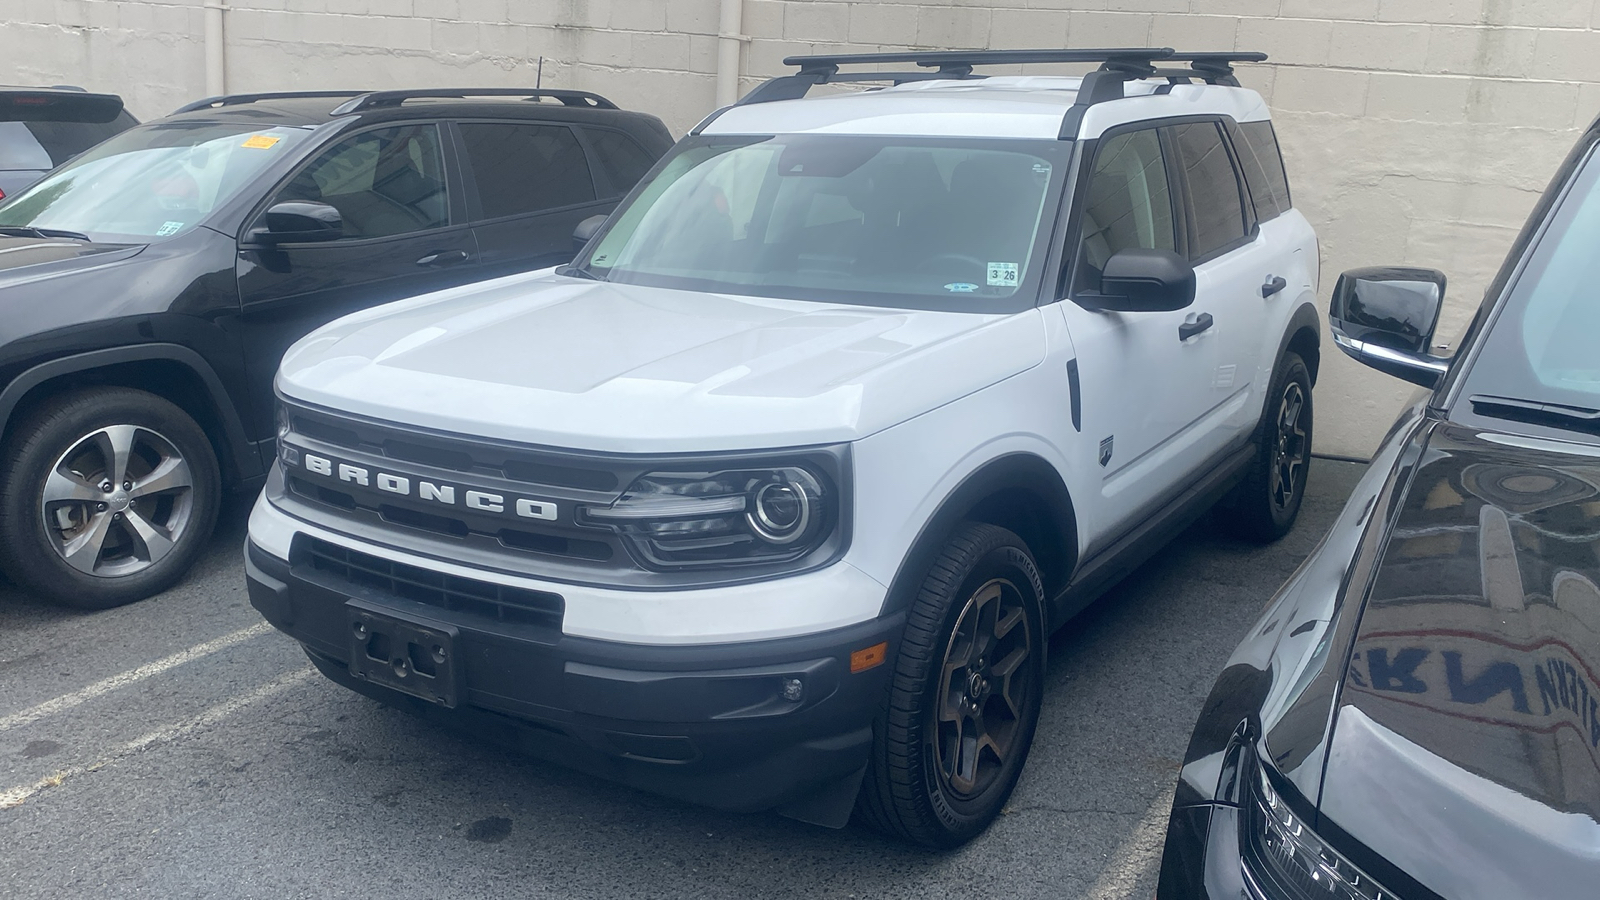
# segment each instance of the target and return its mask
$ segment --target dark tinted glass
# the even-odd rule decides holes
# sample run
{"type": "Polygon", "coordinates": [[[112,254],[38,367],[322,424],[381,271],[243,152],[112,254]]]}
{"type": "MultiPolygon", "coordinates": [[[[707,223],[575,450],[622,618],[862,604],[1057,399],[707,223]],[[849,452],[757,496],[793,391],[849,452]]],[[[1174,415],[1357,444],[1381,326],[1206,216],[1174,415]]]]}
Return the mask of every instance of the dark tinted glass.
{"type": "Polygon", "coordinates": [[[1236,148],[1254,204],[1258,221],[1268,221],[1291,208],[1287,179],[1275,133],[1269,121],[1242,123],[1238,126],[1236,148]]]}
{"type": "Polygon", "coordinates": [[[469,161],[476,180],[484,218],[488,219],[547,210],[593,201],[596,197],[587,161],[576,136],[565,126],[509,124],[465,123],[460,126],[469,161]]]}
{"type": "Polygon", "coordinates": [[[53,167],[51,155],[39,142],[25,122],[0,122],[0,170],[47,170],[53,167]]]}
{"type": "Polygon", "coordinates": [[[345,239],[384,237],[448,225],[448,198],[436,125],[409,125],[362,132],[331,147],[298,175],[275,199],[314,201],[333,205],[342,214],[345,239]]]}
{"type": "Polygon", "coordinates": [[[1243,208],[1234,165],[1227,151],[1219,125],[1213,121],[1172,126],[1188,187],[1190,206],[1191,236],[1190,257],[1197,260],[1208,258],[1224,247],[1241,239],[1245,235],[1243,208]]]}
{"type": "Polygon", "coordinates": [[[624,194],[646,174],[655,161],[653,157],[631,138],[619,132],[591,129],[585,130],[595,154],[597,163],[608,179],[616,195],[624,194]]]}
{"type": "Polygon", "coordinates": [[[122,112],[110,123],[78,122],[28,122],[27,127],[37,142],[49,156],[53,165],[59,165],[112,136],[133,126],[136,122],[128,113],[122,112]]]}
{"type": "Polygon", "coordinates": [[[1119,134],[1103,141],[1097,153],[1081,216],[1082,235],[1078,287],[1095,287],[1107,260],[1118,251],[1131,248],[1175,250],[1175,235],[1168,173],[1159,135],[1154,129],[1119,134]]]}

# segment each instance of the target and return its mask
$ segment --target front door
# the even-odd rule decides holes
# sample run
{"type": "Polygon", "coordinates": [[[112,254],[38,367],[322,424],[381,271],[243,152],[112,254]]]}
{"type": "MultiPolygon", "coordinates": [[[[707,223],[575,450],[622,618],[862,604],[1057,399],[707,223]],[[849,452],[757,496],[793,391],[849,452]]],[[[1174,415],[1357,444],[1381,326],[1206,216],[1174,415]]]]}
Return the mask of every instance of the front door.
{"type": "Polygon", "coordinates": [[[452,175],[437,123],[412,123],[375,128],[346,137],[315,156],[284,183],[263,208],[289,199],[329,203],[342,214],[343,237],[327,242],[282,244],[272,248],[240,247],[237,270],[242,307],[246,369],[252,395],[250,408],[252,438],[261,439],[272,434],[272,381],[285,350],[301,336],[349,312],[473,280],[477,271],[477,250],[459,199],[459,179],[452,175]]]}
{"type": "Polygon", "coordinates": [[[1205,333],[1185,328],[1200,307],[1170,312],[1091,311],[1071,301],[1072,294],[1098,291],[1101,270],[1112,255],[1129,247],[1184,252],[1181,207],[1175,184],[1171,147],[1158,128],[1111,132],[1097,143],[1083,195],[1077,202],[1081,238],[1071,266],[1068,300],[1053,305],[1065,319],[1076,354],[1077,394],[1081,399],[1080,470],[1100,473],[1102,519],[1095,531],[1112,536],[1126,529],[1194,473],[1197,461],[1195,426],[1205,413],[1204,403],[1214,358],[1214,341],[1205,333]]]}

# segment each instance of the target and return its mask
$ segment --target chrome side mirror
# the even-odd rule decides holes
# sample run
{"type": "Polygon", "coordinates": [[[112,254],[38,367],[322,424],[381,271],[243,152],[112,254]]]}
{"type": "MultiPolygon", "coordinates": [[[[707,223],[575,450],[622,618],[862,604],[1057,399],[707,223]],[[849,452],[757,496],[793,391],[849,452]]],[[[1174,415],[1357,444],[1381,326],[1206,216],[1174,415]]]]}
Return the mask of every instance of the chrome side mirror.
{"type": "Polygon", "coordinates": [[[1446,285],[1444,273],[1429,269],[1394,267],[1353,269],[1340,275],[1330,306],[1330,326],[1335,343],[1346,355],[1375,369],[1423,387],[1435,388],[1448,368],[1449,360],[1428,353],[1442,308],[1446,285]]]}

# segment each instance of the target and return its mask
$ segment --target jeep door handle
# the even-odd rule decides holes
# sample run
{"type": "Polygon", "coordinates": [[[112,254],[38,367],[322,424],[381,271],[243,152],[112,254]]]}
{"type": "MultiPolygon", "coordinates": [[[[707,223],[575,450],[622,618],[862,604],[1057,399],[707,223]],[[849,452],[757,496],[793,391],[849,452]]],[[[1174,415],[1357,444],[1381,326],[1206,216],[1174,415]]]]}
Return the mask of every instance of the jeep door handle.
{"type": "Polygon", "coordinates": [[[1214,323],[1214,317],[1208,313],[1201,313],[1191,321],[1187,321],[1181,324],[1179,328],[1180,341],[1185,341],[1210,329],[1214,323]]]}
{"type": "Polygon", "coordinates": [[[457,264],[467,261],[469,255],[465,250],[453,250],[441,251],[424,256],[416,261],[416,265],[426,267],[443,267],[457,264]]]}
{"type": "Polygon", "coordinates": [[[1280,276],[1270,276],[1261,288],[1262,296],[1265,299],[1270,298],[1286,289],[1287,285],[1286,279],[1280,276]]]}

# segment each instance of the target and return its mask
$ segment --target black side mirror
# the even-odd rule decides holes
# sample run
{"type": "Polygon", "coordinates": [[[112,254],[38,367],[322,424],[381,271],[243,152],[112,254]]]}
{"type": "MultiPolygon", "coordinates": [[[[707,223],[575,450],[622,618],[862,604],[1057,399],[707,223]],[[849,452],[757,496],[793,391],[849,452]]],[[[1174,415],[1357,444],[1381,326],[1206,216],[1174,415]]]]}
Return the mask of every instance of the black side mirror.
{"type": "Polygon", "coordinates": [[[1349,270],[1339,277],[1330,305],[1330,327],[1336,344],[1349,356],[1375,369],[1425,387],[1434,388],[1448,367],[1448,361],[1428,353],[1444,301],[1446,275],[1433,269],[1397,267],[1377,267],[1349,270]]]}
{"type": "Polygon", "coordinates": [[[265,214],[265,228],[254,229],[250,236],[254,241],[270,244],[332,241],[343,237],[342,216],[338,209],[328,204],[314,201],[285,201],[272,205],[265,214]]]}
{"type": "Polygon", "coordinates": [[[577,225],[572,235],[574,251],[581,252],[586,245],[599,231],[607,219],[607,215],[601,214],[586,218],[577,225]]]}
{"type": "Polygon", "coordinates": [[[1172,251],[1137,248],[1128,248],[1113,254],[1103,268],[1099,293],[1082,293],[1073,299],[1085,308],[1096,311],[1149,312],[1181,310],[1192,305],[1196,295],[1196,276],[1193,266],[1185,259],[1172,251]]]}

